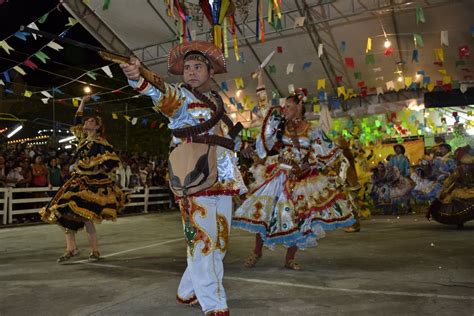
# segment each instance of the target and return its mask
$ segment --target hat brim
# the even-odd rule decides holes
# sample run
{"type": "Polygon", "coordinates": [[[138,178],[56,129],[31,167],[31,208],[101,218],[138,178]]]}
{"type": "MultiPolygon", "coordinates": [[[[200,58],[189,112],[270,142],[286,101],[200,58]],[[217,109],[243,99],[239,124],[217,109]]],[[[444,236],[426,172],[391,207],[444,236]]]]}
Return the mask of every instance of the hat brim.
{"type": "Polygon", "coordinates": [[[173,47],[170,51],[168,55],[168,72],[175,75],[182,75],[184,68],[184,58],[187,53],[193,51],[198,51],[202,53],[210,62],[214,70],[214,74],[221,74],[226,72],[226,62],[222,51],[218,48],[212,43],[201,41],[194,41],[182,44],[173,47]]]}

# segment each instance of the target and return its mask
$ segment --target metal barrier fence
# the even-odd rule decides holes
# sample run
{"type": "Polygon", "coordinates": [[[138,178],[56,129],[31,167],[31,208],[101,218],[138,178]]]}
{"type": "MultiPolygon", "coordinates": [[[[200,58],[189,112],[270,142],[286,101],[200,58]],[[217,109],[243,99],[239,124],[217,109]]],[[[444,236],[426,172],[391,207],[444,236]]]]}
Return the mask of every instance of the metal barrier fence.
{"type": "MultiPolygon", "coordinates": [[[[52,196],[59,188],[57,187],[50,188],[46,187],[36,187],[32,188],[0,188],[0,216],[2,216],[2,224],[4,225],[13,223],[13,216],[17,215],[38,213],[39,209],[47,204],[51,200],[52,196]]],[[[169,192],[167,187],[138,187],[131,189],[124,189],[130,193],[130,202],[125,207],[143,207],[143,212],[148,212],[149,206],[154,205],[169,204],[169,192]]]]}

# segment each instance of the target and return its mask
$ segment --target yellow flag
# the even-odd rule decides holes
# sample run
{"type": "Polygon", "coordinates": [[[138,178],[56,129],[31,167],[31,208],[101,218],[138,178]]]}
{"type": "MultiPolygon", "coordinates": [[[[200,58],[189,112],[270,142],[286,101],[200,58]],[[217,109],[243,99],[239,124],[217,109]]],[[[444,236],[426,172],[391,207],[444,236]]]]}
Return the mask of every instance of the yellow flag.
{"type": "Polygon", "coordinates": [[[118,120],[118,117],[116,113],[112,113],[112,118],[116,120],[117,118],[118,120]]]}
{"type": "Polygon", "coordinates": [[[239,89],[243,89],[244,87],[244,82],[242,77],[238,77],[234,79],[236,84],[236,87],[239,91],[239,89]]]}
{"type": "Polygon", "coordinates": [[[408,87],[411,85],[413,80],[412,81],[412,77],[404,77],[405,86],[408,87]]]}
{"type": "Polygon", "coordinates": [[[162,122],[160,123],[158,128],[159,128],[163,127],[165,123],[162,122]]]}
{"type": "Polygon", "coordinates": [[[431,83],[427,86],[429,92],[433,91],[433,90],[435,86],[435,84],[431,83]]]}
{"type": "Polygon", "coordinates": [[[317,84],[317,90],[324,89],[325,89],[325,79],[318,79],[317,84]]]}
{"type": "Polygon", "coordinates": [[[26,76],[26,73],[21,67],[17,65],[18,66],[14,66],[13,69],[17,71],[19,73],[24,76],[25,74],[26,76]]]}
{"type": "Polygon", "coordinates": [[[366,52],[367,54],[372,48],[372,41],[371,37],[368,37],[367,41],[366,52]]]}
{"type": "Polygon", "coordinates": [[[443,84],[450,84],[451,82],[451,76],[444,76],[443,79],[443,84]]]}
{"type": "Polygon", "coordinates": [[[444,60],[444,52],[443,48],[437,48],[433,51],[435,51],[435,57],[436,61],[440,61],[443,62],[444,60]]]}
{"type": "Polygon", "coordinates": [[[74,107],[78,107],[79,105],[79,100],[81,99],[77,98],[73,98],[72,101],[74,107]]]}
{"type": "Polygon", "coordinates": [[[123,116],[126,120],[130,122],[131,121],[131,117],[127,115],[123,115],[123,116]]]}
{"type": "Polygon", "coordinates": [[[320,106],[318,103],[317,105],[313,105],[313,112],[315,113],[319,113],[320,111],[320,106]]]}
{"type": "Polygon", "coordinates": [[[24,91],[24,96],[30,98],[32,96],[32,92],[27,90],[24,91]]]}
{"type": "Polygon", "coordinates": [[[338,97],[342,96],[340,95],[344,96],[344,99],[347,99],[347,94],[345,90],[345,87],[343,86],[337,88],[338,97]]]}
{"type": "Polygon", "coordinates": [[[447,71],[444,69],[439,69],[438,72],[443,75],[447,75],[447,71]]]}

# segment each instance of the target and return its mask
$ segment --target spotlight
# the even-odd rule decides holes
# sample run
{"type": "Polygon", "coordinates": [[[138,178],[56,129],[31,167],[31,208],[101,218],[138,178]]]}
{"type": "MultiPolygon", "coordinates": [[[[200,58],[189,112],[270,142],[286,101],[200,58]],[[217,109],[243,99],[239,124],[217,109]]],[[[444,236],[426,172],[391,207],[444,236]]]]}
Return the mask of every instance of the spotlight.
{"type": "Polygon", "coordinates": [[[91,92],[91,88],[89,86],[85,86],[87,87],[84,87],[84,91],[86,94],[90,94],[91,92]]]}
{"type": "Polygon", "coordinates": [[[384,43],[384,47],[387,48],[391,47],[391,43],[387,38],[384,43]]]}
{"type": "Polygon", "coordinates": [[[401,76],[398,77],[398,82],[403,82],[403,77],[401,76]]]}
{"type": "Polygon", "coordinates": [[[66,137],[64,138],[59,140],[59,144],[60,143],[66,142],[72,140],[76,138],[75,136],[68,136],[70,137],[66,137]]]}

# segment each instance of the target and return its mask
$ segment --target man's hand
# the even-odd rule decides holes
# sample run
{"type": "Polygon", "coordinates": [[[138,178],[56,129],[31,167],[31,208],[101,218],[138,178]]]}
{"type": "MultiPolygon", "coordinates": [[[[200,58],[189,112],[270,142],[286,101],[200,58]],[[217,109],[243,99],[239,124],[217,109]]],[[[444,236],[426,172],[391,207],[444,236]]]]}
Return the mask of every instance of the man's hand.
{"type": "Polygon", "coordinates": [[[126,77],[130,80],[139,80],[140,76],[140,70],[139,72],[140,65],[140,61],[136,58],[134,57],[130,57],[130,59],[129,63],[125,64],[119,64],[122,69],[126,77]]]}

